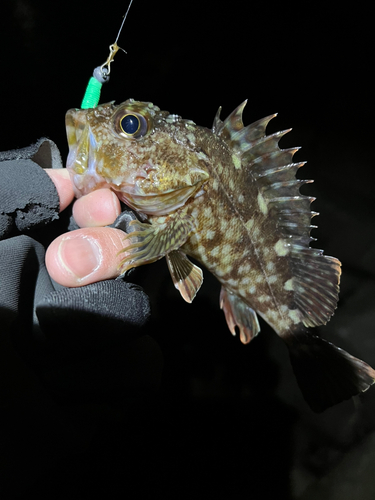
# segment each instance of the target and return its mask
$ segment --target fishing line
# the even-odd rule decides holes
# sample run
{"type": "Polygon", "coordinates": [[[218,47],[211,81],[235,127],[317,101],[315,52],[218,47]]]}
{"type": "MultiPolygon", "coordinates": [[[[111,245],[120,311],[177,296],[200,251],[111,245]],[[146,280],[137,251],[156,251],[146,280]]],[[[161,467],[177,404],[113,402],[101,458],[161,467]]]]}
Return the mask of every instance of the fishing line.
{"type": "Polygon", "coordinates": [[[115,42],[109,46],[110,53],[106,61],[102,65],[95,68],[93,74],[88,83],[83,100],[82,99],[81,109],[93,108],[97,106],[100,98],[102,84],[109,81],[110,69],[110,65],[118,51],[121,50],[126,53],[127,52],[116,44],[118,40],[122,30],[133,0],[131,0],[120,27],[115,42]]]}

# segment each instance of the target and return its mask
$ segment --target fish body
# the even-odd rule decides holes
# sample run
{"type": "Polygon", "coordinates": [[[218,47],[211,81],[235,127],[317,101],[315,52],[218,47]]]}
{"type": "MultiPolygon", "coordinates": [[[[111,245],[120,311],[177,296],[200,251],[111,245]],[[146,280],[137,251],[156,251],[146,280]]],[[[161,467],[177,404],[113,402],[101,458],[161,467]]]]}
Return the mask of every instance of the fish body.
{"type": "Polygon", "coordinates": [[[66,118],[68,142],[70,150],[67,164],[78,197],[100,187],[110,187],[129,206],[139,214],[143,222],[135,221],[133,231],[127,237],[132,241],[122,262],[123,271],[165,257],[174,283],[184,299],[191,303],[203,281],[201,269],[188,260],[189,255],[213,273],[222,285],[220,300],[230,331],[234,334],[238,328],[242,343],[248,343],[260,330],[257,314],[263,317],[287,344],[297,380],[307,401],[314,410],[319,411],[368,388],[375,380],[375,372],[371,367],[310,332],[307,328],[327,323],[337,306],[341,270],[339,261],[310,246],[311,218],[316,214],[309,209],[313,198],[300,194],[299,188],[305,181],[296,179],[295,173],[304,163],[293,163],[293,156],[298,148],[280,149],[277,143],[287,131],[266,136],[266,126],[275,114],[244,127],[242,120],[243,103],[222,122],[219,109],[211,130],[161,110],[152,104],[129,100],[117,106],[111,103],[87,110],[69,110],[66,118]]]}

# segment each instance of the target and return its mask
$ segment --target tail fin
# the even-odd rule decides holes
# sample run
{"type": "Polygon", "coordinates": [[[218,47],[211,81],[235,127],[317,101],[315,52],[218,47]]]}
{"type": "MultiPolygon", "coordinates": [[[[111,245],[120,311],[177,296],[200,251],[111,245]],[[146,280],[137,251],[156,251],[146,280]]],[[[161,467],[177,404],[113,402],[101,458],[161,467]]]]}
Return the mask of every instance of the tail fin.
{"type": "Polygon", "coordinates": [[[375,381],[375,371],[363,361],[352,356],[345,351],[317,336],[305,331],[286,339],[292,366],[299,386],[305,399],[313,411],[321,412],[331,406],[367,390],[375,381]]]}

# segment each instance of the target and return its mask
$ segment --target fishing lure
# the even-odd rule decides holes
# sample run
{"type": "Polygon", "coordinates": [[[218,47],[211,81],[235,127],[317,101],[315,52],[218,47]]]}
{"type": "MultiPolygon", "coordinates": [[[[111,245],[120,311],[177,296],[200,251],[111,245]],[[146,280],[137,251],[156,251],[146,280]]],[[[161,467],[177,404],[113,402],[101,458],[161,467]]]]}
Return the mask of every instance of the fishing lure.
{"type": "Polygon", "coordinates": [[[72,109],[67,112],[66,123],[69,151],[67,164],[77,197],[99,188],[108,187],[138,214],[143,222],[133,221],[122,265],[122,271],[165,258],[174,284],[186,301],[191,303],[203,282],[202,270],[190,261],[188,256],[193,257],[215,275],[222,285],[220,301],[230,331],[234,334],[238,329],[242,343],[249,343],[260,331],[258,315],[265,319],[285,342],[298,383],[306,400],[314,411],[320,411],[369,388],[375,381],[375,371],[367,364],[314,334],[308,328],[327,323],[335,310],[338,299],[341,265],[339,261],[310,246],[311,218],[316,214],[309,209],[313,198],[301,195],[299,188],[305,181],[296,179],[295,173],[304,164],[292,162],[297,148],[279,149],[278,142],[287,131],[266,135],[266,127],[275,114],[244,127],[242,119],[244,102],[222,122],[218,108],[211,130],[162,110],[153,104],[130,99],[117,106],[112,103],[104,104],[92,109],[72,109]]]}
{"type": "Polygon", "coordinates": [[[118,40],[122,30],[133,0],[131,0],[128,7],[117,35],[115,42],[109,46],[110,52],[106,61],[102,65],[95,68],[93,74],[88,83],[81,105],[81,109],[87,109],[94,108],[98,105],[100,98],[102,84],[109,82],[110,66],[118,50],[121,50],[126,53],[126,51],[117,45],[118,40]]]}

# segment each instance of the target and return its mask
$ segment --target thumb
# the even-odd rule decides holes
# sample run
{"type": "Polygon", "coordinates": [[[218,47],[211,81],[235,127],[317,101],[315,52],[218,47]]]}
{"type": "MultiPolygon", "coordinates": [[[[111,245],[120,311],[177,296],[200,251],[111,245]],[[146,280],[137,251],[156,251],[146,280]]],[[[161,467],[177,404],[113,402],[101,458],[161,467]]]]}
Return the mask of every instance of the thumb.
{"type": "Polygon", "coordinates": [[[123,231],[107,227],[92,227],[69,232],[60,236],[54,240],[48,248],[46,254],[46,266],[51,277],[60,284],[67,287],[77,287],[116,277],[120,274],[120,264],[125,255],[121,251],[129,244],[123,231]]]}

